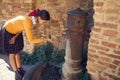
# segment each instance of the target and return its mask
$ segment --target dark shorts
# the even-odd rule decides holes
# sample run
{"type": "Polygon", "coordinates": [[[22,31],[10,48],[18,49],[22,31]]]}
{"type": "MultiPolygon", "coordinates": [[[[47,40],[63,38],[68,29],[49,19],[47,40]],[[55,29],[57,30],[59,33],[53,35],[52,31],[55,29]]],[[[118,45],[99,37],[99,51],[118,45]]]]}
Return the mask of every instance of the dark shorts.
{"type": "Polygon", "coordinates": [[[21,51],[23,49],[24,45],[23,40],[23,36],[21,32],[16,39],[14,44],[9,44],[9,40],[14,36],[16,35],[14,34],[12,34],[8,32],[5,30],[4,33],[4,52],[9,54],[13,53],[11,54],[16,54],[16,53],[21,51]]]}

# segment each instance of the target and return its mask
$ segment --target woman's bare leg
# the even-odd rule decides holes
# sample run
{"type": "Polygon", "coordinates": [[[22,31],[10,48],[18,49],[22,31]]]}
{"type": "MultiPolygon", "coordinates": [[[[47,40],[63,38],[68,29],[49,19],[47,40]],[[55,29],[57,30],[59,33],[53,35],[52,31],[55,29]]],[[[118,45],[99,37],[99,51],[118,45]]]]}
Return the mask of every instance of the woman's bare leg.
{"type": "Polygon", "coordinates": [[[24,76],[25,72],[22,67],[21,58],[21,57],[20,53],[16,53],[15,57],[17,66],[18,71],[22,78],[24,76]]]}
{"type": "Polygon", "coordinates": [[[10,55],[9,53],[9,60],[12,67],[15,72],[17,70],[17,66],[16,62],[15,57],[16,54],[11,53],[10,55]]]}
{"type": "Polygon", "coordinates": [[[21,57],[20,53],[16,53],[15,57],[17,68],[21,68],[22,66],[21,61],[21,57]]]}

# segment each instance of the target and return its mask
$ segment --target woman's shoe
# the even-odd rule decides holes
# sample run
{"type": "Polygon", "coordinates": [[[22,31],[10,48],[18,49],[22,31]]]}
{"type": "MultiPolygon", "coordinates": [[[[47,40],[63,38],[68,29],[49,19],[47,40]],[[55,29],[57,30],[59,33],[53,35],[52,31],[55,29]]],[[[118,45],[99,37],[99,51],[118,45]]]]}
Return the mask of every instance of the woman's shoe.
{"type": "Polygon", "coordinates": [[[25,76],[26,71],[23,70],[23,68],[18,68],[18,71],[22,78],[23,78],[24,74],[25,76]]]}
{"type": "Polygon", "coordinates": [[[15,80],[22,80],[22,77],[18,71],[17,69],[15,72],[15,80]]]}

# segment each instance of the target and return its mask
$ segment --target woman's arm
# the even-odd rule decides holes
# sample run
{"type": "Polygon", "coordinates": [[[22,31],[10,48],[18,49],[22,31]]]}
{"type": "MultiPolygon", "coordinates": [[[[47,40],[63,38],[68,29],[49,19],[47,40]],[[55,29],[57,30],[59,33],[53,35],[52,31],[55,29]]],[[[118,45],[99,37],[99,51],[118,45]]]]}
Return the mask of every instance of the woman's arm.
{"type": "Polygon", "coordinates": [[[16,39],[21,32],[18,33],[9,40],[9,44],[14,44],[16,39]]]}
{"type": "Polygon", "coordinates": [[[15,38],[19,37],[17,36],[22,32],[17,33],[14,37],[15,38]]]}
{"type": "Polygon", "coordinates": [[[46,42],[46,39],[42,38],[34,38],[33,35],[32,29],[33,25],[30,19],[29,18],[28,16],[24,22],[24,26],[26,34],[27,37],[29,42],[32,43],[42,43],[46,42]]]}

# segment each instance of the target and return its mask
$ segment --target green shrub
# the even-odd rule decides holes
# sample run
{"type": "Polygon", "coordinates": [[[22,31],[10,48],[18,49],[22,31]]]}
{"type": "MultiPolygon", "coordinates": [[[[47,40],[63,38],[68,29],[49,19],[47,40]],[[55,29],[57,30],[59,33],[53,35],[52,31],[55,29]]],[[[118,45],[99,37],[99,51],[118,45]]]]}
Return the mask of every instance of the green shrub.
{"type": "MultiPolygon", "coordinates": [[[[55,49],[53,45],[50,43],[46,44],[48,45],[43,45],[38,48],[35,50],[34,51],[30,56],[28,53],[22,51],[21,53],[22,59],[22,63],[25,65],[32,64],[33,65],[41,61],[52,62],[50,63],[56,64],[60,67],[62,67],[63,64],[65,60],[64,58],[65,54],[65,50],[61,50],[55,49]]],[[[78,79],[79,80],[92,80],[92,79],[89,73],[88,73],[86,68],[87,64],[87,52],[88,54],[87,50],[84,50],[82,54],[82,56],[83,60],[82,60],[81,64],[83,68],[82,72],[78,79]]],[[[59,71],[60,74],[62,74],[62,68],[60,68],[59,71]]]]}
{"type": "Polygon", "coordinates": [[[65,54],[65,50],[55,50],[53,53],[51,58],[51,62],[56,63],[61,63],[65,61],[64,58],[65,54]]]}
{"type": "Polygon", "coordinates": [[[88,73],[86,68],[83,68],[82,73],[81,71],[81,75],[80,75],[78,80],[92,80],[91,75],[88,73]]]}
{"type": "Polygon", "coordinates": [[[46,44],[48,45],[43,45],[38,48],[35,50],[34,51],[30,56],[28,53],[22,51],[21,53],[22,59],[22,63],[25,65],[32,64],[33,65],[41,61],[45,61],[54,63],[61,64],[63,61],[64,63],[64,60],[65,50],[54,50],[54,46],[50,43],[46,44]]]}

